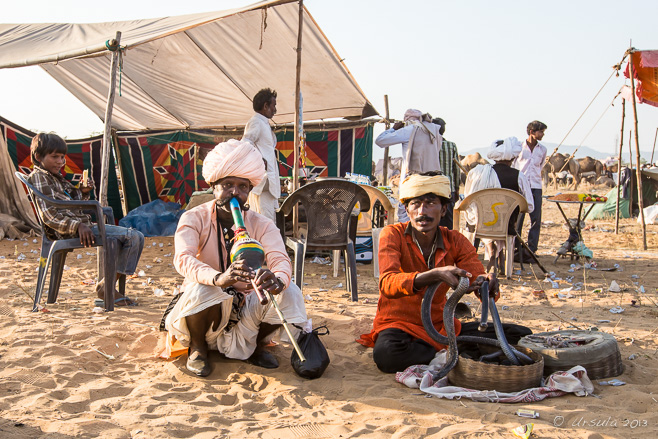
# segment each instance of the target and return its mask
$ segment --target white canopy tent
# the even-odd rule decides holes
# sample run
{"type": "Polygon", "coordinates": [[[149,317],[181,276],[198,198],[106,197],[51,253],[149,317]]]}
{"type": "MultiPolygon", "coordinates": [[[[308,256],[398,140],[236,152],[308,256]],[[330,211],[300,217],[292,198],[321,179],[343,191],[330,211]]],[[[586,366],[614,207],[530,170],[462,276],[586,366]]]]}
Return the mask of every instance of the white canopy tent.
{"type": "MultiPolygon", "coordinates": [[[[277,124],[342,117],[358,119],[378,114],[300,0],[270,0],[231,10],[162,18],[91,24],[53,23],[25,24],[0,24],[0,68],[13,68],[38,64],[105,122],[100,202],[107,206],[107,181],[110,144],[110,129],[133,131],[160,129],[203,129],[245,125],[253,113],[251,99],[260,88],[269,87],[278,91],[278,113],[273,120],[277,124]],[[303,114],[299,113],[302,88],[304,92],[303,114]],[[119,95],[115,93],[118,64],[119,95]]],[[[297,172],[300,136],[295,137],[295,170],[297,172]]]]}
{"type": "MultiPolygon", "coordinates": [[[[123,60],[118,79],[121,94],[115,97],[111,125],[118,130],[175,129],[197,129],[244,125],[252,115],[251,99],[258,90],[265,87],[276,89],[279,95],[278,112],[273,121],[278,124],[294,122],[294,101],[299,10],[296,0],[262,1],[243,8],[173,17],[104,23],[78,24],[0,24],[0,68],[13,68],[38,64],[103,120],[105,115],[108,93],[108,82],[112,52],[105,46],[120,30],[123,60]]],[[[360,118],[377,114],[340,58],[308,12],[304,7],[301,83],[304,98],[303,119],[360,118]]]]}

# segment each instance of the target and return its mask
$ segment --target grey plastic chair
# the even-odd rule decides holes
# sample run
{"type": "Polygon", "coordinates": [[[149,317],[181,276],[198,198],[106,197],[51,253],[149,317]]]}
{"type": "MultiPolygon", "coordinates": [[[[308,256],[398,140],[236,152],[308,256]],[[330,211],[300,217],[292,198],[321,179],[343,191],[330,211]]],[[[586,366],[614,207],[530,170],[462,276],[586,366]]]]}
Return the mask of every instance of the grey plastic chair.
{"type": "Polygon", "coordinates": [[[329,179],[307,184],[291,194],[277,211],[277,225],[287,246],[294,250],[294,263],[295,283],[301,290],[303,286],[303,276],[304,260],[307,249],[324,250],[331,250],[334,258],[334,268],[338,264],[340,252],[344,254],[347,290],[351,293],[351,301],[358,301],[355,244],[356,231],[359,212],[368,212],[370,208],[370,200],[367,192],[359,185],[348,181],[329,179]],[[304,207],[307,220],[307,229],[306,236],[285,236],[286,217],[298,203],[304,207]],[[355,207],[358,202],[360,208],[355,213],[355,207]]]}
{"type": "MultiPolygon", "coordinates": [[[[105,223],[115,224],[111,207],[103,208],[98,201],[91,200],[85,201],[65,201],[55,200],[44,195],[28,182],[26,175],[20,172],[15,172],[16,177],[27,187],[33,207],[36,211],[41,230],[42,240],[37,283],[32,311],[36,313],[42,295],[48,268],[52,266],[51,271],[47,302],[49,304],[55,303],[58,295],[67,253],[75,249],[85,248],[80,242],[80,238],[58,239],[42,221],[41,209],[35,198],[41,199],[48,205],[52,205],[61,208],[70,208],[86,210],[95,214],[101,240],[96,240],[93,247],[104,247],[98,262],[99,279],[105,278],[104,274],[108,274],[107,278],[113,280],[105,283],[104,303],[107,311],[114,311],[114,306],[116,267],[116,261],[118,250],[118,244],[116,239],[107,239],[105,231],[105,223]]],[[[125,284],[126,278],[123,274],[119,280],[119,287],[121,292],[125,292],[125,284]]]]}

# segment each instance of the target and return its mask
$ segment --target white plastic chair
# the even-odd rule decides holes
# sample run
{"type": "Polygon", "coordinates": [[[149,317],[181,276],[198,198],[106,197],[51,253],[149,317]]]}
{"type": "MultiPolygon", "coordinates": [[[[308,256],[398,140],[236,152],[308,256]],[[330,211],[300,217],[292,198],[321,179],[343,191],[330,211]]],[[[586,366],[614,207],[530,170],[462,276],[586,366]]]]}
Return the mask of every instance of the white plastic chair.
{"type": "Polygon", "coordinates": [[[527,200],[519,193],[510,189],[495,188],[481,190],[471,194],[455,205],[453,217],[453,230],[460,230],[460,214],[468,209],[471,204],[475,206],[477,213],[477,221],[474,232],[460,231],[473,242],[475,238],[485,238],[506,241],[506,257],[505,272],[507,279],[512,277],[515,235],[508,235],[508,226],[510,218],[515,208],[519,207],[521,213],[526,213],[528,209],[527,200]]]}

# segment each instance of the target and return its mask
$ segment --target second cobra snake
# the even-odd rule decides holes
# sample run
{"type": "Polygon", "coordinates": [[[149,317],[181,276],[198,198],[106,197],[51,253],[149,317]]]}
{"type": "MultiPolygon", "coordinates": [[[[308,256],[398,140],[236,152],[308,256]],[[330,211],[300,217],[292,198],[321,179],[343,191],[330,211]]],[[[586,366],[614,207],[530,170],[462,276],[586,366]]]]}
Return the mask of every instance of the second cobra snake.
{"type": "MultiPolygon", "coordinates": [[[[425,329],[430,337],[438,343],[448,346],[448,354],[446,364],[433,376],[434,382],[444,377],[456,366],[458,359],[457,341],[482,344],[499,347],[513,364],[532,364],[534,360],[510,346],[505,337],[493,298],[483,298],[483,303],[487,301],[494,321],[497,339],[474,336],[456,336],[455,332],[454,321],[455,310],[458,302],[468,291],[469,285],[469,278],[462,277],[457,288],[453,290],[453,294],[447,300],[444,308],[443,321],[447,336],[440,334],[434,326],[431,315],[431,306],[434,295],[441,282],[429,286],[423,298],[421,308],[421,318],[425,329]]],[[[481,327],[486,324],[486,320],[481,323],[481,327]]],[[[482,315],[486,319],[486,311],[482,315]]]]}

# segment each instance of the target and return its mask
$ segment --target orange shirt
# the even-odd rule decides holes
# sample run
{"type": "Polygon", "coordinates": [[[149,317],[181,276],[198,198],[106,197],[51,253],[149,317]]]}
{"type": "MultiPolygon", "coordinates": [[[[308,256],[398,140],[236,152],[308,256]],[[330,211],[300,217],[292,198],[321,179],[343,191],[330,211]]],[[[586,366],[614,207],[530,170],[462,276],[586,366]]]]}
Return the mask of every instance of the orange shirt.
{"type": "MultiPolygon", "coordinates": [[[[430,270],[420,249],[412,237],[410,222],[387,225],[380,234],[379,262],[380,272],[379,288],[380,294],[377,311],[373,323],[372,333],[362,335],[357,341],[365,346],[373,347],[378,333],[389,328],[400,329],[417,338],[424,340],[439,350],[445,347],[432,340],[424,329],[421,318],[421,305],[426,287],[414,293],[413,284],[416,274],[430,270]]],[[[472,274],[471,283],[480,275],[485,274],[485,270],[478,258],[475,248],[461,233],[439,226],[440,235],[438,235],[433,267],[456,266],[472,274]]],[[[446,293],[450,287],[446,284],[441,284],[435,293],[432,306],[432,320],[437,330],[445,335],[443,324],[443,312],[446,301],[446,293]]],[[[455,330],[458,335],[461,328],[459,320],[455,319],[455,330]]]]}

